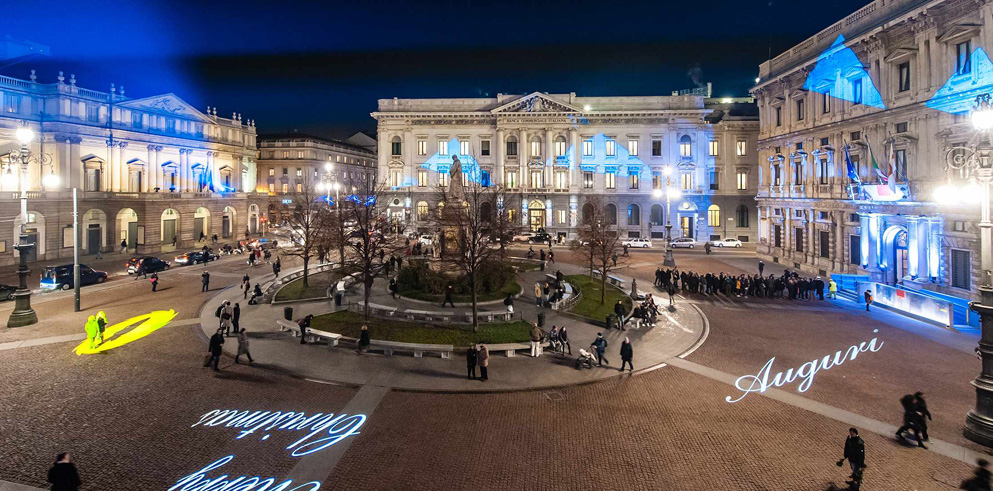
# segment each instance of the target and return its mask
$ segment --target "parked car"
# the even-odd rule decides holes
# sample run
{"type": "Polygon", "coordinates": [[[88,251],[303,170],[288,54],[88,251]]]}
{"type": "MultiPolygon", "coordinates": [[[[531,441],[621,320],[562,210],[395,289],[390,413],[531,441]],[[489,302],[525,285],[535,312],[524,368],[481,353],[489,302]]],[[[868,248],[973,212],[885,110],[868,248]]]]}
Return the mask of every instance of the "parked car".
{"type": "Polygon", "coordinates": [[[535,243],[546,243],[551,240],[551,236],[543,230],[539,229],[537,232],[533,233],[528,242],[535,243]]]}
{"type": "Polygon", "coordinates": [[[433,238],[431,235],[425,234],[424,235],[420,235],[417,242],[424,246],[432,246],[433,244],[433,238]]]}
{"type": "Polygon", "coordinates": [[[739,248],[742,246],[742,242],[740,240],[732,238],[726,238],[722,240],[711,241],[711,245],[715,247],[734,247],[739,248]]]}
{"type": "MultiPolygon", "coordinates": [[[[65,264],[67,265],[45,267],[42,273],[41,288],[47,290],[53,290],[57,289],[68,290],[74,287],[73,264],[65,264]]],[[[85,265],[80,264],[80,274],[81,286],[86,286],[91,284],[104,282],[107,278],[107,273],[102,271],[97,271],[85,265]]]]}
{"type": "Polygon", "coordinates": [[[652,240],[645,238],[630,238],[622,242],[622,246],[627,246],[633,248],[648,248],[652,247],[652,240]]]}
{"type": "Polygon", "coordinates": [[[217,259],[219,257],[211,252],[197,251],[191,251],[175,257],[174,259],[177,264],[187,265],[201,263],[206,263],[217,259]]]}
{"type": "Polygon", "coordinates": [[[696,241],[692,238],[686,237],[683,237],[672,240],[671,245],[672,248],[694,248],[696,241]]]}
{"type": "Polygon", "coordinates": [[[17,287],[6,285],[0,284],[0,301],[11,300],[13,294],[17,289],[17,287]]]}
{"type": "Polygon", "coordinates": [[[513,235],[512,241],[517,242],[529,242],[533,238],[535,234],[529,231],[530,232],[524,232],[517,234],[513,235]]]}
{"type": "Polygon", "coordinates": [[[169,269],[171,265],[168,261],[162,260],[156,257],[148,256],[138,259],[133,259],[127,263],[127,271],[129,275],[135,274],[139,267],[139,265],[143,266],[146,273],[153,273],[169,269]]]}

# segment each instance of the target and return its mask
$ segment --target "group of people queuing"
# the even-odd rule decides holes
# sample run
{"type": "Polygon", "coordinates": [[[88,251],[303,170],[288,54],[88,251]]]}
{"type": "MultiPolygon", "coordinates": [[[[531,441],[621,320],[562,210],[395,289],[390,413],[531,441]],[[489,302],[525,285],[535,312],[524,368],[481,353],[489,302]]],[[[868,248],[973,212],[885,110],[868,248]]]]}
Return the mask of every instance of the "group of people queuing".
{"type": "Polygon", "coordinates": [[[830,298],[836,298],[837,284],[833,279],[824,280],[819,276],[812,278],[801,277],[797,272],[787,270],[780,276],[773,275],[763,276],[761,272],[755,275],[743,274],[736,275],[723,272],[717,273],[708,272],[704,274],[691,271],[681,271],[677,269],[664,269],[660,267],[655,270],[655,285],[668,291],[671,285],[673,292],[696,293],[711,295],[719,293],[728,297],[744,297],[771,298],[807,301],[815,299],[824,300],[826,289],[830,298]]]}

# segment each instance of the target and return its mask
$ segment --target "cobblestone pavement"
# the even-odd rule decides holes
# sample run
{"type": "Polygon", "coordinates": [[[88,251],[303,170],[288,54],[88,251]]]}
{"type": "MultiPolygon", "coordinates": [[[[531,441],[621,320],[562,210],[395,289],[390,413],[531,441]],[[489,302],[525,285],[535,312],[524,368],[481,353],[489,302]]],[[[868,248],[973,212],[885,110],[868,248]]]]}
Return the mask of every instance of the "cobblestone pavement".
{"type": "MultiPolygon", "coordinates": [[[[321,489],[470,489],[823,490],[844,486],[845,468],[836,467],[848,425],[754,393],[735,405],[723,400],[736,392],[732,386],[671,366],[646,373],[561,389],[494,394],[441,394],[392,391],[381,401],[321,489]]],[[[223,408],[336,412],[347,406],[357,390],[294,379],[264,366],[233,365],[227,356],[219,374],[202,367],[203,340],[192,325],[166,328],[130,345],[100,355],[79,357],[72,353],[73,342],[0,351],[5,376],[0,380],[0,479],[39,487],[56,451],[71,451],[81,471],[86,491],[163,489],[220,457],[234,455],[234,461],[212,474],[282,477],[297,463],[284,449],[294,435],[275,435],[266,442],[253,436],[238,441],[231,429],[192,427],[206,411],[223,408]]],[[[811,388],[800,396],[892,424],[899,423],[899,396],[917,390],[927,391],[933,416],[932,436],[983,452],[960,436],[965,413],[975,401],[969,381],[978,373],[978,363],[970,353],[916,335],[853,310],[824,304],[798,305],[731,299],[735,307],[690,297],[709,316],[711,333],[705,344],[686,360],[736,375],[755,374],[771,356],[785,369],[878,336],[883,348],[817,374],[811,388]]],[[[972,471],[967,463],[901,444],[891,436],[863,431],[869,464],[864,490],[952,490],[972,471]]],[[[198,275],[174,275],[175,297],[154,297],[137,289],[110,289],[89,298],[114,318],[181,303],[184,316],[202,302],[198,275]]],[[[3,331],[0,342],[11,340],[76,332],[81,324],[67,325],[71,316],[56,311],[62,299],[39,305],[46,310],[43,324],[26,330],[3,331]]],[[[729,271],[756,263],[744,252],[709,255],[679,252],[680,267],[729,271]]],[[[636,251],[622,261],[620,273],[638,275],[640,285],[648,286],[660,253],[636,251]]],[[[240,282],[241,266],[219,263],[217,287],[240,282]]],[[[555,247],[560,262],[570,254],[555,247]]]]}

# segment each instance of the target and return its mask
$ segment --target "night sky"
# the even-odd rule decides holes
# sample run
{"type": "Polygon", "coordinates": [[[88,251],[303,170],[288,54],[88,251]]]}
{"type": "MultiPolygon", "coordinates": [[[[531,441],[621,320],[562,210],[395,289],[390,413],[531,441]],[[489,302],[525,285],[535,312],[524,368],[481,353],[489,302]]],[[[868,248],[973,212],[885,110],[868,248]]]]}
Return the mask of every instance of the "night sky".
{"type": "Polygon", "coordinates": [[[87,1],[12,0],[4,4],[5,21],[0,33],[51,46],[52,57],[0,63],[0,74],[24,78],[35,68],[41,83],[55,82],[58,70],[76,74],[79,86],[106,91],[111,82],[124,86],[130,98],[173,92],[202,111],[209,105],[218,107],[218,114],[229,118],[233,111],[256,121],[260,132],[298,131],[339,138],[360,130],[375,134],[375,122],[368,114],[376,109],[376,99],[398,97],[479,97],[502,93],[573,92],[583,96],[661,95],[702,82],[713,82],[716,96],[746,96],[761,62],[779,53],[866,4],[868,0],[838,0],[816,4],[822,22],[797,22],[799,13],[813,5],[807,0],[714,0],[705,2],[667,1],[445,1],[235,1],[145,0],[87,1]]]}

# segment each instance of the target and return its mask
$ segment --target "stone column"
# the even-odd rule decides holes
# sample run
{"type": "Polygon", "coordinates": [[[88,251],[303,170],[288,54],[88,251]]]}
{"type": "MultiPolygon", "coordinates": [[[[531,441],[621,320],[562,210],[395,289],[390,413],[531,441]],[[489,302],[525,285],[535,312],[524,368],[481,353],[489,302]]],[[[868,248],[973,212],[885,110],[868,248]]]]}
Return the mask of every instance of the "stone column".
{"type": "Polygon", "coordinates": [[[569,143],[570,147],[569,152],[569,188],[575,191],[578,181],[578,171],[580,162],[579,153],[579,140],[577,128],[570,128],[568,132],[569,136],[569,143]]]}
{"type": "Polygon", "coordinates": [[[79,188],[84,191],[86,186],[84,182],[85,174],[84,165],[81,160],[80,150],[80,146],[82,139],[79,137],[69,137],[68,141],[70,145],[69,150],[69,159],[68,164],[72,185],[79,188]]]}
{"type": "Polygon", "coordinates": [[[153,192],[154,188],[158,186],[156,179],[156,164],[152,161],[155,157],[154,151],[155,147],[154,145],[147,145],[146,148],[147,155],[146,159],[145,174],[144,182],[147,183],[143,192],[153,192]]]}
{"type": "Polygon", "coordinates": [[[161,152],[163,148],[162,146],[154,146],[154,171],[156,183],[156,186],[160,188],[160,192],[167,191],[167,187],[164,181],[164,175],[163,170],[161,166],[161,152]]]}
{"type": "Polygon", "coordinates": [[[544,184],[547,189],[554,189],[554,167],[556,159],[554,149],[553,133],[551,128],[545,128],[544,134],[545,144],[545,150],[544,161],[545,165],[543,173],[544,175],[544,184]]]}
{"type": "MultiPolygon", "coordinates": [[[[526,167],[529,161],[529,146],[527,129],[523,127],[520,131],[518,146],[518,158],[521,168],[519,172],[522,178],[527,172],[526,167]]],[[[525,184],[523,187],[528,187],[529,183],[527,180],[523,179],[520,181],[525,184]]]]}
{"type": "Polygon", "coordinates": [[[112,185],[111,186],[113,170],[112,172],[113,162],[114,144],[111,140],[107,140],[106,144],[107,146],[107,158],[101,167],[101,184],[100,191],[111,191],[112,185]]]}
{"type": "Polygon", "coordinates": [[[408,127],[404,130],[402,145],[402,156],[404,160],[402,183],[406,185],[416,184],[416,167],[414,161],[414,157],[416,153],[416,143],[412,134],[412,128],[408,127]]]}
{"type": "Polygon", "coordinates": [[[845,253],[845,249],[847,238],[844,232],[845,230],[844,225],[846,218],[844,211],[839,210],[835,212],[835,217],[834,224],[836,228],[835,233],[835,246],[832,253],[833,261],[833,269],[837,271],[844,271],[847,260],[845,253]]]}
{"type": "Polygon", "coordinates": [[[188,150],[181,148],[179,152],[178,179],[179,182],[178,187],[179,192],[186,192],[189,190],[188,183],[188,156],[187,154],[188,150]]]}
{"type": "Polygon", "coordinates": [[[492,149],[494,157],[494,174],[491,178],[491,182],[502,186],[506,186],[504,164],[504,130],[498,127],[496,134],[496,138],[492,149]]]}

